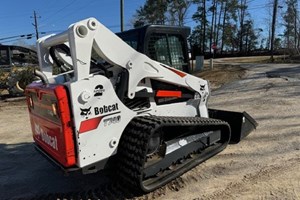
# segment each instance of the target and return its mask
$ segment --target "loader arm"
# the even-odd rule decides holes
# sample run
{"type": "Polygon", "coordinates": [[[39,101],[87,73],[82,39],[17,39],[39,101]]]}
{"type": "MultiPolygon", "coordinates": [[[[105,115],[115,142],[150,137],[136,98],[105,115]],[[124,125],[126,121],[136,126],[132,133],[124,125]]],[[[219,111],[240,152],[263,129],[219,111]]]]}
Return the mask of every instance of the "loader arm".
{"type": "Polygon", "coordinates": [[[141,81],[146,78],[151,78],[153,79],[187,88],[195,93],[199,98],[199,108],[198,112],[204,117],[208,117],[208,113],[206,105],[209,94],[209,90],[208,81],[195,77],[166,65],[153,60],[143,54],[138,52],[113,33],[94,18],[90,18],[74,24],[69,27],[67,31],[57,35],[47,36],[38,40],[38,52],[42,55],[39,55],[41,71],[43,71],[50,80],[53,80],[54,75],[48,70],[52,68],[51,58],[48,49],[53,46],[65,43],[70,47],[73,68],[74,70],[74,82],[85,79],[90,77],[91,52],[93,50],[104,60],[114,66],[118,66],[125,69],[128,73],[127,97],[133,99],[135,95],[140,89],[136,89],[141,81]]]}

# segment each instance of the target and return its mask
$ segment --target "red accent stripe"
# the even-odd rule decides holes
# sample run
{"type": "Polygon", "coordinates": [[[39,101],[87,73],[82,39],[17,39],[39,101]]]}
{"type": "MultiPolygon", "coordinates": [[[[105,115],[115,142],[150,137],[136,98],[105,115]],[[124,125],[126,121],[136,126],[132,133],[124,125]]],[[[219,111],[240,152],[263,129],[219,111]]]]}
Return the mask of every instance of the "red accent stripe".
{"type": "Polygon", "coordinates": [[[156,94],[156,97],[174,97],[181,98],[182,96],[182,92],[180,91],[174,91],[162,90],[158,90],[156,94]]]}
{"type": "Polygon", "coordinates": [[[89,131],[96,129],[97,129],[97,128],[101,121],[103,117],[104,116],[99,116],[101,117],[98,117],[86,120],[81,122],[79,130],[79,134],[89,131]]]}
{"type": "Polygon", "coordinates": [[[182,77],[182,78],[186,76],[186,73],[180,71],[172,68],[166,68],[168,69],[175,73],[181,77],[182,77]]]}

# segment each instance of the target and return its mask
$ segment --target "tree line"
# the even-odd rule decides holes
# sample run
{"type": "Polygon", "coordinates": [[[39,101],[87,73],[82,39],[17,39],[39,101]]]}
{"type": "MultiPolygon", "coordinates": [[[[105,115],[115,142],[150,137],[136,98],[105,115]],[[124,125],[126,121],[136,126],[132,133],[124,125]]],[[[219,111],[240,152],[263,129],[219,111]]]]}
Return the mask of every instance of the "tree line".
{"type": "Polygon", "coordinates": [[[255,20],[250,14],[249,4],[254,0],[146,0],[143,6],[137,9],[133,21],[134,27],[139,27],[148,24],[162,24],[183,26],[192,21],[196,24],[193,28],[189,40],[191,47],[199,54],[212,54],[215,50],[219,54],[230,53],[248,54],[254,51],[268,51],[273,55],[274,51],[285,49],[291,53],[299,53],[300,43],[300,21],[298,5],[298,0],[272,0],[264,1],[265,8],[258,8],[269,13],[265,27],[256,28],[255,24],[255,20]],[[192,13],[192,17],[188,18],[189,11],[192,6],[196,7],[196,11],[192,13]],[[282,32],[279,34],[275,33],[282,32]]]}

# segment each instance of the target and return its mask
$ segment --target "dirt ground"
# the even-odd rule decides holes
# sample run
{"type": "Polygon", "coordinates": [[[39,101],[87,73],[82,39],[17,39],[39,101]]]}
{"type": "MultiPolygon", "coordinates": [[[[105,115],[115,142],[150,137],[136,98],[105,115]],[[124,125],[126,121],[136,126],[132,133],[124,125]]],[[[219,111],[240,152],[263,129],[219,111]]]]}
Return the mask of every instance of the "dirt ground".
{"type": "MultiPolygon", "coordinates": [[[[256,130],[238,144],[229,146],[222,152],[191,170],[165,186],[149,194],[137,197],[134,199],[185,199],[189,200],[208,199],[300,199],[300,106],[299,102],[300,92],[300,65],[284,64],[239,64],[243,68],[229,66],[218,68],[211,72],[205,71],[198,75],[211,80],[214,89],[209,101],[209,107],[214,108],[237,111],[247,111],[259,124],[256,130]],[[226,74],[220,73],[228,70],[226,74]]],[[[50,193],[59,194],[76,191],[84,191],[100,183],[104,184],[109,181],[105,174],[86,175],[72,174],[66,177],[33,149],[32,140],[27,109],[24,101],[18,102],[8,102],[0,101],[0,199],[22,199],[39,195],[46,195],[50,193]]],[[[89,199],[95,199],[92,193],[89,199]]]]}
{"type": "Polygon", "coordinates": [[[193,74],[206,80],[209,80],[211,89],[213,90],[217,89],[230,82],[232,82],[240,79],[245,76],[246,72],[246,70],[238,65],[218,65],[213,68],[214,69],[209,69],[209,67],[205,67],[201,72],[193,74]]]}

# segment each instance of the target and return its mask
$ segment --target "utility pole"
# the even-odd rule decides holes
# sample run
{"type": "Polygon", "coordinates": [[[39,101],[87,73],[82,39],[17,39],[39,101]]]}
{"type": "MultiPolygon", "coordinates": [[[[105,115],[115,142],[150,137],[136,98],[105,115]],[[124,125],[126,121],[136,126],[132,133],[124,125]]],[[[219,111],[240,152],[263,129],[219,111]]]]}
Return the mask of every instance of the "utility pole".
{"type": "Polygon", "coordinates": [[[278,4],[278,0],[274,0],[273,16],[272,21],[272,26],[271,41],[271,62],[274,62],[274,46],[275,34],[276,20],[277,10],[278,4]]]}
{"type": "Polygon", "coordinates": [[[122,33],[124,30],[124,0],[120,0],[120,17],[121,31],[122,33]]]}
{"type": "Polygon", "coordinates": [[[39,39],[39,34],[38,29],[37,18],[40,18],[40,16],[37,17],[36,12],[35,10],[34,13],[33,17],[31,15],[31,18],[35,18],[34,19],[34,23],[31,24],[34,26],[36,34],[36,39],[39,39]]]}

